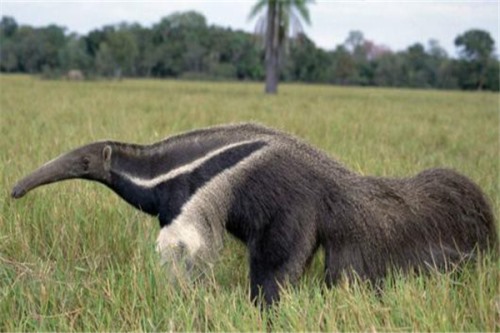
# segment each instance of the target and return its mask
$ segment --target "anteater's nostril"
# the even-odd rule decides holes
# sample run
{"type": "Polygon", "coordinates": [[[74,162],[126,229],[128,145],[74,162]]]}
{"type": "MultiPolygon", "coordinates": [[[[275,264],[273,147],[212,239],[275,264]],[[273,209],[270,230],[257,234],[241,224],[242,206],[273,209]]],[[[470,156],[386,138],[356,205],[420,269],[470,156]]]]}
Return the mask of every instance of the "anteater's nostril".
{"type": "Polygon", "coordinates": [[[20,198],[25,195],[26,191],[21,188],[20,187],[16,185],[13,189],[11,193],[11,196],[14,198],[20,198]]]}

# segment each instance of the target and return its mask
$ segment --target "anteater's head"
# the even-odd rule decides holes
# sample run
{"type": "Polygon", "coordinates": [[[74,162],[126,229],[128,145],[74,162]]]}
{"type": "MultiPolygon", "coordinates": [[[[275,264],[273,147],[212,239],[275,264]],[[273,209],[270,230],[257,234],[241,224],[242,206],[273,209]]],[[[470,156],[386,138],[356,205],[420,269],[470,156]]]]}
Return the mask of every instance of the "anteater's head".
{"type": "Polygon", "coordinates": [[[15,198],[21,198],[29,191],[39,186],[68,179],[80,178],[94,180],[105,183],[109,182],[112,150],[112,145],[108,142],[97,142],[76,149],[60,156],[45,164],[18,182],[14,187],[11,194],[15,198]]]}

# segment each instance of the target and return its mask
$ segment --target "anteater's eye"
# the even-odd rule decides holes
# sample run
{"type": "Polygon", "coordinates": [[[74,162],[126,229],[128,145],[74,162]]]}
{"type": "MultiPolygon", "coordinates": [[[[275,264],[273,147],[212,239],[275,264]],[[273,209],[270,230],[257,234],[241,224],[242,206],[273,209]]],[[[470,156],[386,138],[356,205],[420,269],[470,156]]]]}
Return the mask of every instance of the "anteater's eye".
{"type": "Polygon", "coordinates": [[[83,168],[85,171],[89,169],[90,159],[88,157],[84,157],[82,160],[82,164],[83,168]]]}

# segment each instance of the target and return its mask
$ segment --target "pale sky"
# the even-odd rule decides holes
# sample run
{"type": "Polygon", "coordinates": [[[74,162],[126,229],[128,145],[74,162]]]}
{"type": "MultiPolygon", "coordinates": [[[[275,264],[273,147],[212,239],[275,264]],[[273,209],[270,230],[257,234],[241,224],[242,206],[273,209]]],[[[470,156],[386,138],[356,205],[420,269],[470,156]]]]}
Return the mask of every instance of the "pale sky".
{"type": "MultiPolygon", "coordinates": [[[[482,1],[443,1],[414,0],[391,1],[357,0],[318,0],[309,6],[312,22],[311,26],[304,25],[305,32],[318,46],[329,50],[344,42],[350,30],[359,30],[363,32],[366,39],[385,45],[396,51],[406,49],[409,45],[420,42],[426,45],[430,39],[437,39],[452,57],[456,55],[454,40],[456,36],[472,28],[478,28],[488,31],[494,39],[498,55],[500,4],[498,0],[482,1]]],[[[13,16],[19,24],[27,24],[38,27],[53,23],[66,27],[69,31],[83,34],[105,25],[123,22],[136,22],[147,27],[159,22],[161,18],[177,11],[195,10],[203,14],[210,24],[253,32],[256,21],[247,21],[248,14],[256,0],[228,0],[146,1],[131,0],[125,1],[110,0],[102,1],[95,0],[85,1],[26,1],[0,0],[0,15],[13,16]]]]}

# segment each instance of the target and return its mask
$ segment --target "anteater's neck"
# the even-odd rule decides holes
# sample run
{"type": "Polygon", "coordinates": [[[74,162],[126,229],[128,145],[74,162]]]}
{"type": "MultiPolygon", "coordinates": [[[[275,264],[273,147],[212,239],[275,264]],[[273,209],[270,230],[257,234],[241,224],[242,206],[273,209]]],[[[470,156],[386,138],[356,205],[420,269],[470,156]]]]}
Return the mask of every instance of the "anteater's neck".
{"type": "MultiPolygon", "coordinates": [[[[162,206],[165,206],[165,198],[159,198],[159,187],[169,181],[178,190],[169,192],[172,196],[171,200],[179,196],[179,183],[185,187],[188,174],[205,162],[212,152],[217,152],[225,146],[224,141],[217,137],[200,140],[167,140],[156,144],[143,146],[116,142],[112,143],[113,147],[110,182],[106,184],[126,201],[135,207],[151,215],[161,215],[160,209],[164,210],[169,207],[158,207],[162,200],[162,206]]],[[[174,215],[178,214],[178,210],[185,200],[175,205],[173,211],[169,213],[169,220],[174,215]]],[[[219,171],[223,170],[221,166],[219,171]]]]}
{"type": "Polygon", "coordinates": [[[151,179],[151,165],[152,161],[148,154],[148,146],[117,144],[113,147],[113,153],[110,173],[111,175],[109,184],[106,184],[116,193],[130,204],[146,213],[153,215],[158,215],[158,207],[157,198],[155,192],[155,187],[141,186],[135,179],[151,179]]]}
{"type": "Polygon", "coordinates": [[[118,144],[113,149],[113,154],[111,160],[110,181],[107,185],[130,204],[143,211],[152,215],[159,215],[161,225],[167,224],[180,213],[183,206],[198,190],[215,177],[226,170],[230,169],[250,155],[264,147],[267,142],[260,140],[237,140],[229,143],[217,138],[213,140],[189,140],[177,142],[166,142],[161,145],[142,146],[118,144]]]}

